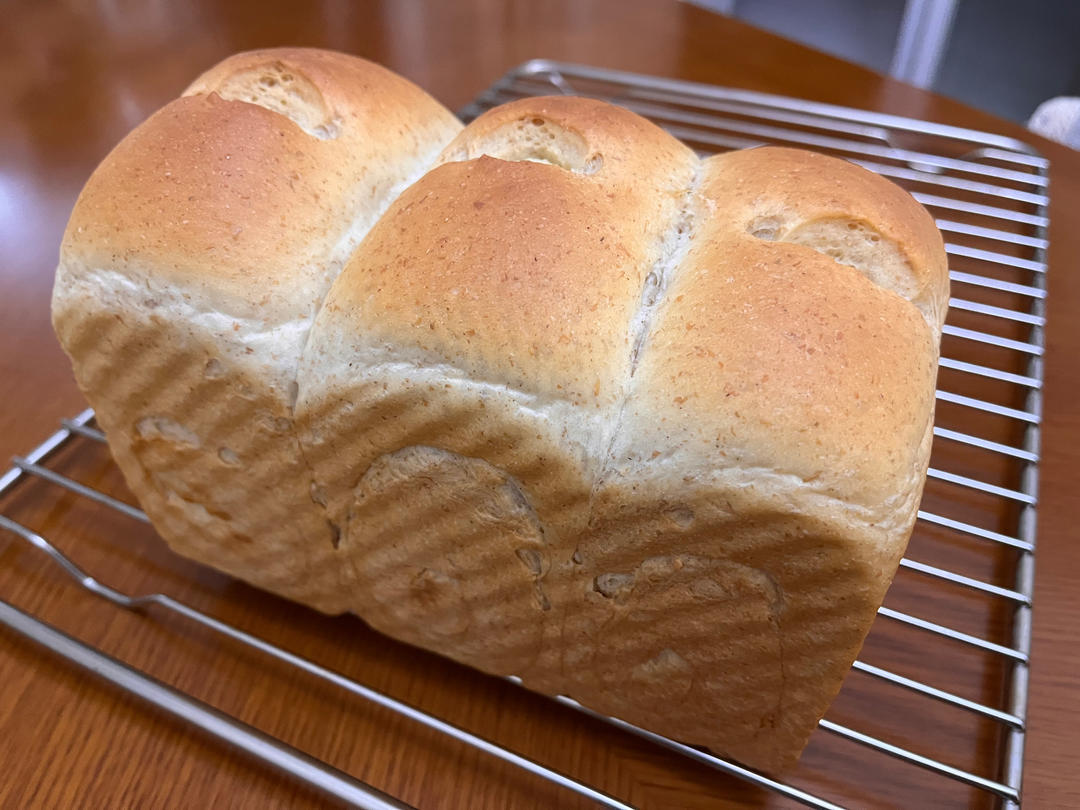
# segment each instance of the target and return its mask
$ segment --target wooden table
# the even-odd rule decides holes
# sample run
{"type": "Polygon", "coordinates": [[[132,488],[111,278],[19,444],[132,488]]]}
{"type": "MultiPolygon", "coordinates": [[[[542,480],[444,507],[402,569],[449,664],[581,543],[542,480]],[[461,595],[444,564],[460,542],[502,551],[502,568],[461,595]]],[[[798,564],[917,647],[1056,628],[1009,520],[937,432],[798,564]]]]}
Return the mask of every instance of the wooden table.
{"type": "MultiPolygon", "coordinates": [[[[1080,154],[1032,136],[1018,126],[688,5],[650,0],[631,2],[337,2],[151,3],[130,7],[18,1],[6,5],[0,48],[0,458],[26,451],[84,404],[49,327],[48,302],[59,239],[73,200],[95,163],[132,127],[173,96],[199,71],[233,51],[285,44],[326,46],[374,59],[414,80],[454,110],[510,67],[539,56],[778,93],[1000,132],[1032,141],[1051,161],[1050,302],[1034,638],[1025,798],[1031,807],[1080,805],[1080,725],[1079,534],[1080,407],[1080,277],[1073,265],[1080,252],[1080,154]]],[[[534,696],[379,637],[352,618],[326,619],[174,557],[146,530],[71,497],[44,497],[43,484],[19,489],[8,505],[45,532],[63,525],[66,547],[76,558],[126,590],[160,589],[643,807],[689,807],[781,803],[763,793],[680,760],[534,696]]],[[[32,550],[0,534],[0,596],[119,658],[420,807],[576,807],[567,793],[298,675],[179,620],[126,614],[80,591],[32,550]]],[[[0,631],[0,807],[320,807],[322,798],[84,675],[10,634],[0,631]]],[[[123,490],[105,452],[83,449],[56,462],[104,489],[123,490]]]]}

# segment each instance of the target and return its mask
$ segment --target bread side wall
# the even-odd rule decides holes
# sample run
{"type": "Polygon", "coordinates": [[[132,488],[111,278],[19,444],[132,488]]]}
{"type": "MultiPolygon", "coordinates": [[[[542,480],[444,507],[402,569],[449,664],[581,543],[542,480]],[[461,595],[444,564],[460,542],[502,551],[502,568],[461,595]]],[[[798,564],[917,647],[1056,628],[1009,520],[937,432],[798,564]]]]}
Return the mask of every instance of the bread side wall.
{"type": "Polygon", "coordinates": [[[127,287],[104,296],[102,281],[80,272],[77,282],[66,278],[62,267],[54,299],[54,323],[60,339],[73,360],[77,381],[96,413],[125,479],[160,533],[176,551],[263,588],[329,612],[341,612],[329,525],[310,495],[310,481],[294,431],[289,387],[269,386],[263,368],[227,351],[222,336],[163,308],[125,295],[127,287]]]}

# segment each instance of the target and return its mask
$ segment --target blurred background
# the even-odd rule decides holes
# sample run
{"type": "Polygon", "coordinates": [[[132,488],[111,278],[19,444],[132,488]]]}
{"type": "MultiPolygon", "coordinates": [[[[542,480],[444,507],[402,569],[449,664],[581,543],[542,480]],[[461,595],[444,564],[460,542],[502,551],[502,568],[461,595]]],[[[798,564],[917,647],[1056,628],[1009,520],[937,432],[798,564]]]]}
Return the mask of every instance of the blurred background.
{"type": "Polygon", "coordinates": [[[696,0],[697,5],[751,24],[920,87],[937,92],[1025,125],[1041,103],[1056,96],[1080,96],[1080,2],[1073,0],[843,0],[696,0]]]}

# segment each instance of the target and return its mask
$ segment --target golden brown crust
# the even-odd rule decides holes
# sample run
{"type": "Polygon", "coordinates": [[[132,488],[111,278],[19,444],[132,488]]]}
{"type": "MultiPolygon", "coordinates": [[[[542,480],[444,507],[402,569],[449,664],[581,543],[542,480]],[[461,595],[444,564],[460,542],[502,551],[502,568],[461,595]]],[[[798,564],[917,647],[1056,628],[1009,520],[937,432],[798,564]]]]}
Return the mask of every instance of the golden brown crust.
{"type": "Polygon", "coordinates": [[[719,232],[751,234],[762,226],[772,232],[765,237],[772,241],[798,241],[798,233],[813,224],[835,222],[842,228],[864,225],[898,251],[906,261],[912,282],[905,296],[924,309],[934,309],[932,321],[941,329],[948,297],[948,274],[942,238],[930,214],[904,190],[879,175],[848,162],[809,151],[778,147],[763,147],[717,155],[707,161],[711,180],[706,183],[705,196],[718,206],[714,226],[719,232]]]}
{"type": "Polygon", "coordinates": [[[633,347],[628,332],[639,310],[646,277],[663,266],[698,165],[692,152],[628,112],[580,99],[539,99],[478,119],[444,152],[444,162],[403,194],[365,240],[331,290],[306,350],[299,378],[298,423],[306,457],[327,497],[329,519],[343,526],[341,550],[355,576],[352,609],[383,629],[489,671],[539,678],[559,667],[562,613],[547,589],[557,589],[568,548],[586,527],[595,472],[613,428],[609,415],[625,397],[633,347]],[[513,501],[478,501],[461,482],[488,468],[500,472],[537,522],[534,541],[519,539],[513,501]],[[441,461],[396,487],[406,498],[364,488],[372,471],[405,450],[420,460],[437,454],[441,461]],[[453,621],[411,630],[410,596],[437,600],[453,621]],[[370,587],[388,543],[401,551],[393,591],[370,587]],[[440,515],[440,531],[431,533],[432,515],[440,515]],[[488,639],[502,633],[509,648],[488,639]]]}
{"type": "Polygon", "coordinates": [[[611,406],[618,395],[630,355],[625,349],[626,330],[651,263],[640,257],[658,252],[660,228],[643,224],[652,212],[651,199],[624,187],[604,184],[543,164],[483,158],[440,166],[406,191],[381,220],[345,270],[327,300],[323,326],[363,334],[366,341],[393,345],[405,355],[414,346],[418,362],[451,363],[469,377],[592,408],[611,406]]]}
{"type": "Polygon", "coordinates": [[[622,108],[596,100],[566,96],[527,98],[504,104],[487,111],[468,125],[444,151],[442,160],[447,162],[473,159],[486,155],[509,161],[535,160],[550,162],[576,174],[601,177],[606,183],[645,189],[653,178],[667,174],[693,160],[690,150],[651,122],[622,108]]]}
{"type": "Polygon", "coordinates": [[[381,208],[377,203],[426,168],[440,148],[461,128],[452,115],[414,85],[376,65],[345,55],[301,49],[283,49],[242,54],[224,61],[126,137],[92,175],[74,208],[61,249],[62,255],[91,267],[108,267],[133,277],[148,276],[187,292],[204,294],[214,307],[231,315],[277,321],[311,317],[338,268],[326,267],[328,256],[352,227],[371,224],[381,208]],[[240,76],[257,84],[261,76],[279,76],[286,70],[318,89],[320,102],[334,126],[332,137],[321,138],[302,130],[295,120],[255,102],[223,99],[214,89],[230,77],[240,76]]]}
{"type": "Polygon", "coordinates": [[[898,564],[916,513],[930,446],[938,339],[948,294],[944,252],[930,216],[897,186],[848,163],[795,150],[763,148],[702,160],[633,113],[594,101],[561,97],[522,100],[487,112],[459,134],[417,89],[366,63],[309,50],[242,54],[214,68],[120,146],[91,180],[74,214],[56,287],[55,324],[133,489],[165,536],[187,554],[324,610],[352,610],[380,630],[493,673],[522,676],[526,684],[771,771],[790,766],[841,684],[898,564]],[[397,172],[404,154],[439,164],[407,188],[397,172]]]}
{"type": "Polygon", "coordinates": [[[711,177],[703,188],[704,205],[716,211],[702,216],[693,245],[660,310],[635,380],[627,432],[635,436],[634,459],[645,462],[656,452],[680,454],[671,466],[755,468],[798,477],[808,489],[870,508],[888,504],[890,498],[909,490],[921,472],[915,456],[932,413],[936,361],[934,332],[909,302],[811,248],[715,231],[712,223],[728,224],[740,216],[727,199],[714,197],[711,177]]]}
{"type": "Polygon", "coordinates": [[[881,178],[834,159],[768,147],[706,160],[691,245],[654,317],[592,509],[591,530],[577,547],[579,588],[571,592],[562,647],[586,665],[563,672],[563,688],[601,712],[627,717],[773,772],[791,765],[840,686],[868,631],[906,545],[921,493],[930,449],[938,332],[947,304],[947,272],[938,234],[924,234],[929,218],[911,198],[881,178]],[[596,593],[599,582],[621,585],[615,594],[596,593]],[[856,268],[832,259],[830,252],[862,264],[856,268]],[[811,241],[798,238],[823,222],[811,241]]]}

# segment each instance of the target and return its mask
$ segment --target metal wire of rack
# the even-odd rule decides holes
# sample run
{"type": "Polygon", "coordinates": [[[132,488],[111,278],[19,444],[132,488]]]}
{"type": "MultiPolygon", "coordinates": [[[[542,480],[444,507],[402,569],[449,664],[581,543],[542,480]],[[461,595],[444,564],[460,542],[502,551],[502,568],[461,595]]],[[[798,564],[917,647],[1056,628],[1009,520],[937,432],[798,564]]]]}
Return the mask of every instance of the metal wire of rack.
{"type": "MultiPolygon", "coordinates": [[[[1007,808],[1020,807],[1029,664],[1045,320],[1048,162],[1023,142],[992,134],[782,97],[535,59],[506,74],[460,113],[467,121],[496,104],[527,96],[557,93],[594,96],[618,103],[653,120],[704,154],[774,142],[838,154],[905,185],[933,214],[946,237],[953,290],[940,367],[937,422],[928,486],[909,553],[853,672],[889,689],[870,704],[887,717],[886,702],[900,700],[893,710],[933,712],[942,705],[1000,730],[993,757],[979,771],[949,763],[946,757],[826,718],[819,729],[867,752],[920,768],[930,778],[950,779],[1007,808]],[[973,594],[985,601],[997,638],[919,615],[918,605],[932,606],[944,592],[973,594]],[[969,697],[933,684],[936,659],[953,651],[982,657],[968,667],[994,699],[969,697]],[[937,563],[950,546],[972,544],[993,554],[992,576],[968,574],[937,563]],[[882,646],[896,627],[907,634],[882,646]],[[936,557],[933,563],[912,557],[921,551],[936,557]]],[[[0,600],[0,622],[117,685],[351,805],[374,808],[401,808],[407,805],[89,647],[0,600]]],[[[54,543],[0,511],[0,526],[51,557],[83,587],[123,608],[167,611],[201,625],[607,807],[628,807],[613,797],[159,593],[132,596],[118,592],[78,567],[54,543]]],[[[37,478],[145,523],[147,517],[138,509],[49,468],[45,463],[58,449],[76,441],[105,442],[88,409],[74,418],[0,477],[0,500],[24,480],[37,478]]],[[[808,806],[833,809],[841,805],[802,785],[761,775],[724,759],[611,718],[599,718],[703,764],[808,806]]],[[[565,697],[556,700],[594,716],[598,716],[565,697]]]]}

